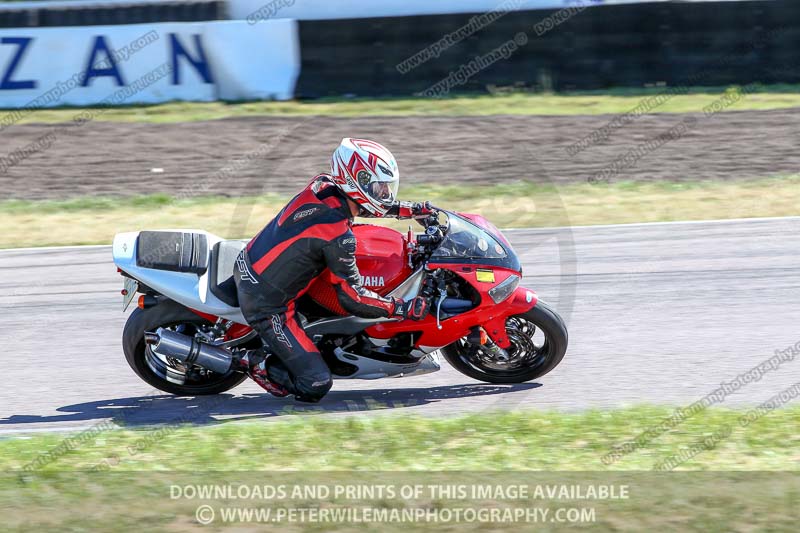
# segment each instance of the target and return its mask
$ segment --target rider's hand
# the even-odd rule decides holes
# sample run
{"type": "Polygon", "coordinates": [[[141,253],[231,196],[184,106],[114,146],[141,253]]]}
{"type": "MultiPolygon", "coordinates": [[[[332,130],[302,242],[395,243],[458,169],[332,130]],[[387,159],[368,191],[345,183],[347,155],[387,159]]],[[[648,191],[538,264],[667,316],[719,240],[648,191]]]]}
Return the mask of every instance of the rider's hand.
{"type": "Polygon", "coordinates": [[[414,203],[412,206],[412,217],[420,217],[427,216],[433,213],[433,209],[431,203],[427,201],[423,203],[414,203]]]}
{"type": "Polygon", "coordinates": [[[428,315],[429,309],[429,304],[428,299],[418,296],[406,302],[401,299],[396,299],[395,304],[395,316],[401,316],[405,319],[409,319],[417,321],[424,319],[428,315]]]}

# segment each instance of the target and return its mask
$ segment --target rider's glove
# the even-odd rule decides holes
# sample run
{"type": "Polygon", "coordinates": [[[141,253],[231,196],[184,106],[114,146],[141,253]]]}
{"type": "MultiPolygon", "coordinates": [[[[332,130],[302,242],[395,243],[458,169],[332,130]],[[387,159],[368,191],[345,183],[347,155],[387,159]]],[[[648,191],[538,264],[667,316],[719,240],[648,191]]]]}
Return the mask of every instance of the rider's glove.
{"type": "Polygon", "coordinates": [[[412,217],[421,217],[429,215],[433,213],[433,209],[431,203],[428,201],[421,203],[414,203],[412,206],[412,217]]]}
{"type": "Polygon", "coordinates": [[[406,302],[401,299],[395,299],[395,307],[394,316],[400,316],[404,318],[418,321],[423,319],[428,315],[429,309],[429,303],[427,299],[418,296],[406,302]]]}

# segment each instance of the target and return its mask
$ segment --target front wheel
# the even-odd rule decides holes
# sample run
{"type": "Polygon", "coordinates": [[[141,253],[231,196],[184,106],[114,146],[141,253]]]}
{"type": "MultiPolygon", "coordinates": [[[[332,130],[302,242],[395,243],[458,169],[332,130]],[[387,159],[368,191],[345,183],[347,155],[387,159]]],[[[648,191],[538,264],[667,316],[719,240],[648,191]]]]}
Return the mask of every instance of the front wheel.
{"type": "Polygon", "coordinates": [[[568,336],[566,326],[558,314],[543,302],[539,301],[534,308],[523,314],[510,316],[506,321],[507,335],[512,345],[506,350],[508,357],[501,360],[484,347],[467,342],[467,338],[462,338],[442,349],[442,353],[449,363],[461,373],[478,380],[493,383],[522,383],[541,377],[555,368],[563,358],[567,348],[568,336]]]}
{"type": "Polygon", "coordinates": [[[210,326],[209,322],[186,308],[172,301],[166,301],[145,309],[135,309],[126,322],[123,334],[123,347],[127,362],[137,375],[146,382],[156,388],[165,392],[182,396],[193,396],[217,394],[224,392],[236,386],[246,379],[246,374],[233,371],[221,374],[193,366],[188,367],[179,361],[156,354],[144,340],[144,332],[151,332],[161,327],[193,336],[197,329],[210,326]]]}

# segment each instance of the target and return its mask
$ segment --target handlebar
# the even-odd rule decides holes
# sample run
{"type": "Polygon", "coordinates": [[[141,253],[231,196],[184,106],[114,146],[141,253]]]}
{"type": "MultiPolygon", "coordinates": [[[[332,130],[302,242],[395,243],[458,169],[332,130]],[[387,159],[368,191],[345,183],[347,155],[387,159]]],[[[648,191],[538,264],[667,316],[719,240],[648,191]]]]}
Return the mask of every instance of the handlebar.
{"type": "Polygon", "coordinates": [[[417,242],[421,245],[429,245],[436,244],[441,241],[441,236],[435,235],[422,234],[417,237],[417,242]]]}

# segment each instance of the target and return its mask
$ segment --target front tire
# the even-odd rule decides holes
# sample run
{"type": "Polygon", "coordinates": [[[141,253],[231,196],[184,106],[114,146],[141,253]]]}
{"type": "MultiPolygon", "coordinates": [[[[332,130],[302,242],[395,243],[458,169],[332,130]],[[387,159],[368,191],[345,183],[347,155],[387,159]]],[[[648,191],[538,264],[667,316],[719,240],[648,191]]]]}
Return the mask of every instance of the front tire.
{"type": "Polygon", "coordinates": [[[194,396],[218,394],[227,391],[240,384],[247,376],[243,373],[230,371],[224,375],[208,371],[201,374],[196,372],[196,368],[187,370],[153,353],[143,339],[145,332],[154,331],[160,327],[190,329],[205,325],[211,325],[208,321],[173,301],[165,301],[146,309],[135,309],[126,322],[123,334],[123,348],[128,364],[141,379],[158,389],[171,394],[182,396],[194,396]]]}
{"type": "Polygon", "coordinates": [[[449,363],[461,373],[478,380],[491,383],[523,383],[543,376],[554,369],[564,357],[568,343],[568,335],[566,327],[561,317],[544,302],[539,301],[534,308],[523,314],[510,316],[506,322],[508,336],[512,344],[508,349],[509,361],[498,361],[486,349],[468,342],[465,337],[441,349],[442,353],[449,363]]]}

